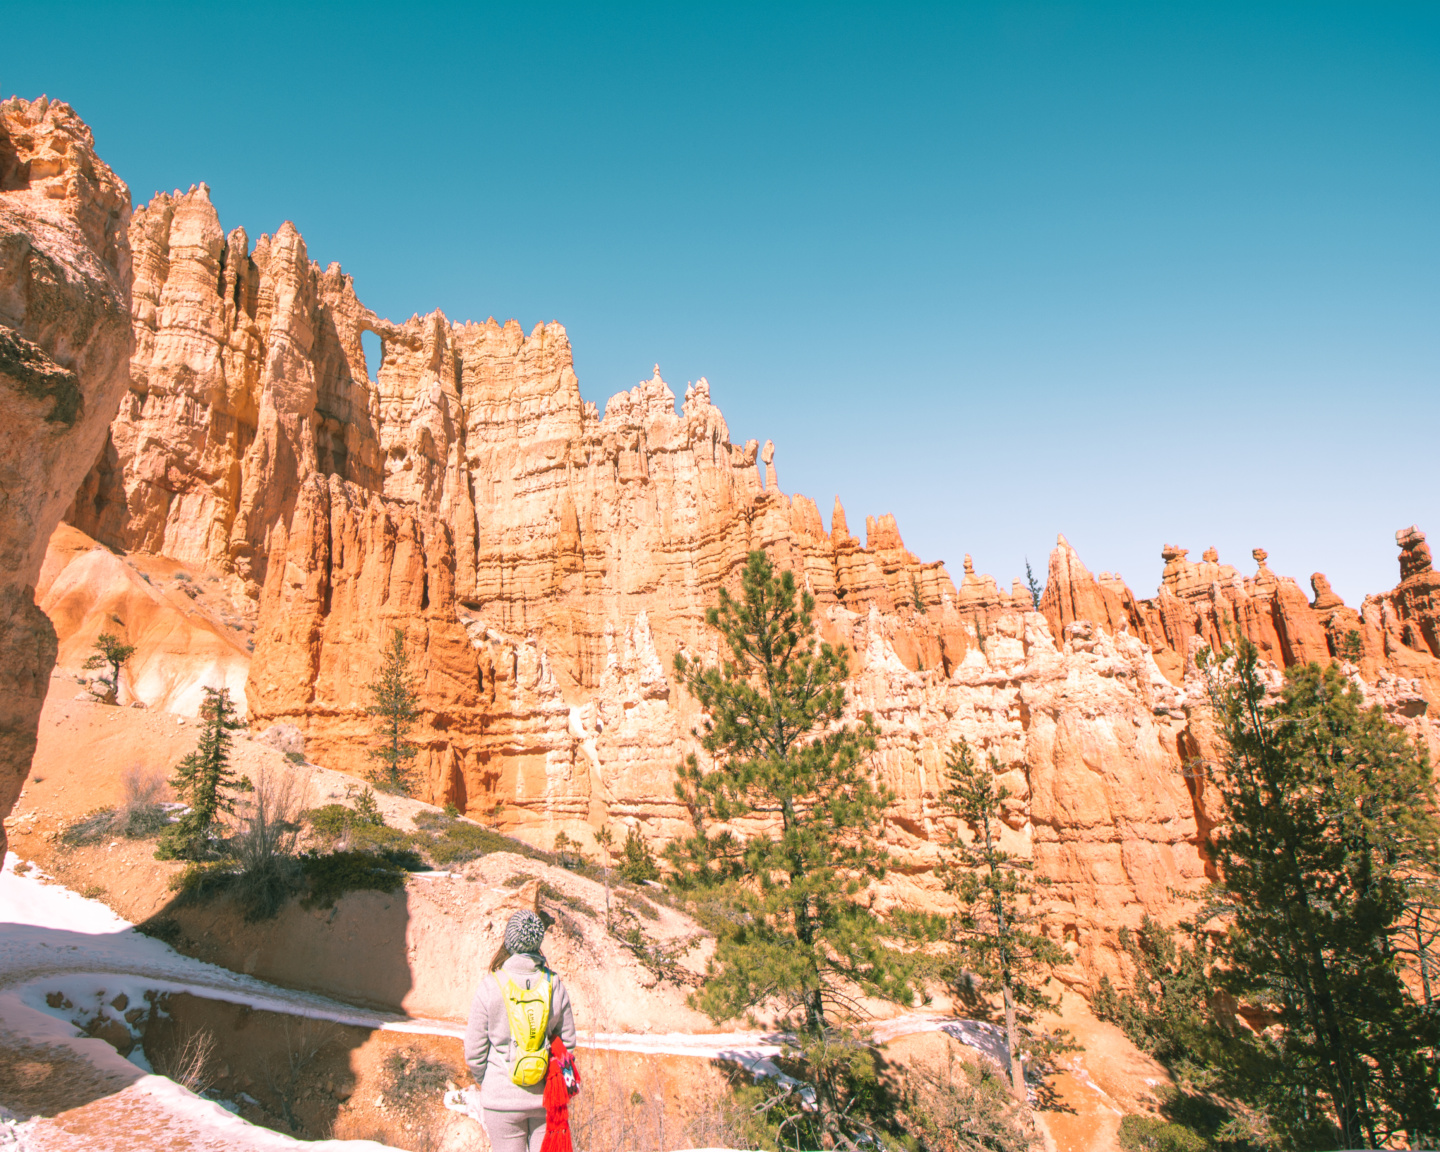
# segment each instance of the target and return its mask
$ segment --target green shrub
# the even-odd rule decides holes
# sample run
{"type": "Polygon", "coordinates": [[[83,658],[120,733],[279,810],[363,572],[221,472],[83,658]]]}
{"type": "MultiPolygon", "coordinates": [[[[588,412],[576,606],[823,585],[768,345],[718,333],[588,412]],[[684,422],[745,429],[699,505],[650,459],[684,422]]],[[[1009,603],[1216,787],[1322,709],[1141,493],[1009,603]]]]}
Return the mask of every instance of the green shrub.
{"type": "Polygon", "coordinates": [[[354,850],[321,854],[308,854],[301,857],[301,867],[308,884],[308,892],[303,902],[306,907],[332,907],[337,899],[351,891],[395,892],[403,886],[407,869],[387,855],[354,850]]]}
{"type": "Polygon", "coordinates": [[[373,795],[367,790],[360,798],[359,805],[353,808],[343,804],[333,803],[305,811],[300,818],[310,825],[315,835],[322,840],[333,842],[348,833],[353,837],[360,828],[385,828],[384,821],[374,804],[373,795]]]}
{"type": "MultiPolygon", "coordinates": [[[[391,854],[407,854],[418,862],[420,858],[415,849],[424,847],[424,843],[413,834],[383,825],[358,825],[350,829],[349,844],[352,849],[391,854]]],[[[423,870],[423,864],[417,862],[417,866],[408,870],[423,870]]]]}
{"type": "Polygon", "coordinates": [[[284,753],[286,759],[292,763],[299,764],[304,764],[307,762],[304,752],[289,751],[284,753]]]}
{"type": "Polygon", "coordinates": [[[353,810],[345,805],[333,803],[302,812],[302,822],[309,824],[315,836],[328,841],[332,841],[341,837],[354,818],[353,810]]]}
{"type": "Polygon", "coordinates": [[[471,823],[455,820],[441,833],[432,837],[426,848],[429,854],[436,864],[443,867],[463,863],[494,851],[514,850],[512,842],[492,830],[471,823]]]}
{"type": "Polygon", "coordinates": [[[1131,1114],[1122,1118],[1119,1133],[1119,1143],[1124,1152],[1206,1152],[1208,1144],[1201,1136],[1186,1126],[1161,1119],[1131,1114]]]}
{"type": "Polygon", "coordinates": [[[423,811],[415,815],[414,822],[421,831],[415,838],[416,845],[430,857],[437,867],[447,867],[463,863],[492,852],[506,851],[537,859],[549,859],[550,854],[541,852],[488,828],[446,813],[423,811]]]}
{"type": "Polygon", "coordinates": [[[168,887],[177,892],[183,900],[201,900],[211,898],[227,890],[237,875],[234,862],[229,860],[207,862],[189,862],[182,871],[171,877],[168,887]]]}

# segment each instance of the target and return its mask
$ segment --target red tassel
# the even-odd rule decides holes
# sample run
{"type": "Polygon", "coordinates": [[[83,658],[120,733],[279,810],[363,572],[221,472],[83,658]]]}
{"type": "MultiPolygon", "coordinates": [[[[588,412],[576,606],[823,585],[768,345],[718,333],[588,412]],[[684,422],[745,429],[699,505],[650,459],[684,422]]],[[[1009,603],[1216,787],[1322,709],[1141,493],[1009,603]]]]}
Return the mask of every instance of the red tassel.
{"type": "Polygon", "coordinates": [[[568,1118],[568,1101],[572,1094],[566,1083],[566,1064],[570,1068],[576,1092],[579,1088],[579,1076],[572,1059],[561,1040],[557,1037],[552,1040],[551,1054],[542,1101],[546,1112],[546,1130],[540,1152],[574,1152],[568,1118]]]}

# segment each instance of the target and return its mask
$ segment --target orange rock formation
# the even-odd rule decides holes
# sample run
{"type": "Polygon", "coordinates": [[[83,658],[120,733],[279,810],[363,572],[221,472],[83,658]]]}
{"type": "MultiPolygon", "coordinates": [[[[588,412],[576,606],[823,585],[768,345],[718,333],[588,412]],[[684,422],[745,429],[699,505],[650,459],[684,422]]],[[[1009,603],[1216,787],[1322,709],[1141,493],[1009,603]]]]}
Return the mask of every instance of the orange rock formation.
{"type": "Polygon", "coordinates": [[[95,458],[124,387],[132,340],[129,316],[130,258],[126,229],[130,205],[128,188],[94,154],[92,134],[68,105],[43,98],[32,102],[15,97],[0,103],[0,773],[0,816],[9,813],[31,762],[40,711],[56,655],[57,637],[49,619],[34,605],[34,593],[49,537],[64,513],[77,484],[95,458]]]}
{"type": "Polygon", "coordinates": [[[1116,929],[1175,911],[1175,895],[1204,881],[1209,813],[1202,784],[1179,770],[1206,742],[1193,651],[1247,634],[1276,665],[1354,655],[1367,692],[1430,740],[1429,704],[1440,700],[1434,576],[1419,533],[1405,534],[1402,586],[1351,611],[1316,573],[1314,604],[1257,549],[1255,575],[1167,545],[1160,593],[1139,601],[1118,575],[1093,575],[1061,536],[1038,613],[1018,580],[1006,591],[965,557],[961,581],[906,550],[894,517],[867,518],[864,543],[852,536],[838,497],[827,529],[813,500],[780,491],[774,443],[735,445],[703,378],[677,398],[659,374],[610,399],[603,413],[582,399],[562,326],[451,322],[438,312],[395,325],[366,310],[338,266],[319,269],[290,225],[250,246],[244,231],[223,232],[204,187],[155,199],[134,217],[136,345],[130,393],[70,515],[75,525],[107,543],[209,566],[259,603],[246,695],[253,725],[295,724],[312,759],[357,774],[367,770],[372,727],[363,710],[389,628],[403,628],[424,714],[415,736],[426,795],[481,814],[503,803],[499,821],[541,842],[620,821],[662,841],[687,827],[671,783],[698,716],[667,672],[677,651],[712,659],[719,651],[702,615],[754,548],[764,548],[815,595],[823,633],[851,651],[851,712],[872,711],[881,734],[875,769],[898,796],[886,832],[903,867],[890,878],[892,895],[933,900],[937,782],[948,744],[962,736],[998,757],[1012,796],[1004,836],[1052,881],[1045,922],[1074,959],[1063,975],[1077,984],[1117,968],[1116,929]],[[381,363],[366,365],[361,335],[381,337],[381,363]]]}

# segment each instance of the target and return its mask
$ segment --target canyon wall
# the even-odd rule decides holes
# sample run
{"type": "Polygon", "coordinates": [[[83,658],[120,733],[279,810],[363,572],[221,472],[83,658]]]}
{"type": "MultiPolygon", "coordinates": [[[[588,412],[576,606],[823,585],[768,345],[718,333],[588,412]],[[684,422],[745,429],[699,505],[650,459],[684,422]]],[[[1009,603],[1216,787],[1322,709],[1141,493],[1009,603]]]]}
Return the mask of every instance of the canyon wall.
{"type": "Polygon", "coordinates": [[[50,620],[35,605],[35,591],[48,541],[99,450],[125,385],[132,342],[130,315],[129,191],[95,154],[91,132],[68,105],[43,98],[32,102],[16,97],[0,103],[0,817],[10,812],[31,762],[40,712],[55,660],[58,639],[50,620]]]}
{"type": "Polygon", "coordinates": [[[224,233],[204,186],[157,197],[134,217],[136,339],[129,392],[68,518],[76,528],[120,551],[159,553],[207,572],[257,607],[246,697],[252,725],[294,724],[313,760],[360,775],[371,766],[367,691],[392,628],[402,629],[423,713],[414,736],[423,791],[547,846],[561,830],[593,848],[592,831],[607,823],[632,826],[657,843],[688,830],[671,782],[699,715],[668,672],[677,651],[709,661],[720,651],[703,613],[758,547],[814,594],[822,633],[850,653],[850,713],[873,712],[881,734],[874,771],[897,795],[885,832],[899,862],[886,896],[934,904],[939,775],[949,744],[961,736],[996,756],[1012,795],[1002,836],[1050,881],[1045,924],[1073,959],[1061,975],[1077,985],[1117,969],[1116,931],[1148,914],[1167,918],[1206,875],[1205,835],[1215,816],[1187,760],[1205,752],[1204,695],[1193,660],[1197,647],[1248,635],[1274,665],[1343,656],[1370,695],[1433,744],[1432,704],[1440,703],[1437,584],[1421,534],[1402,532],[1402,584],[1350,610],[1316,573],[1313,601],[1255,552],[1255,575],[1167,544],[1158,595],[1142,601],[1114,574],[1092,575],[1062,536],[1038,608],[1018,582],[1005,590],[966,559],[959,581],[906,550],[893,516],[867,520],[863,541],[852,535],[838,499],[827,528],[814,501],[780,491],[773,444],[735,444],[703,378],[677,397],[659,374],[610,399],[603,413],[582,399],[562,326],[451,322],[438,311],[397,325],[366,310],[338,265],[319,269],[290,224],[251,245],[242,229],[224,233]],[[365,363],[363,333],[381,337],[380,363],[365,363]]]}

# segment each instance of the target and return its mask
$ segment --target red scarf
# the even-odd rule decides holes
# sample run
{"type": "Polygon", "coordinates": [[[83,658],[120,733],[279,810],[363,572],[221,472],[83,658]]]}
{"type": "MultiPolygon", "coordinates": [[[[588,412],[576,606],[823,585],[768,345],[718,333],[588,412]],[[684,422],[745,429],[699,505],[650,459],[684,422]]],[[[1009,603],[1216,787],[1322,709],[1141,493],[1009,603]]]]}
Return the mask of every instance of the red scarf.
{"type": "Polygon", "coordinates": [[[551,1053],[543,1097],[543,1103],[546,1113],[546,1129],[540,1152],[573,1152],[568,1116],[568,1100],[580,1090],[580,1075],[572,1057],[558,1036],[551,1042],[551,1053]]]}

